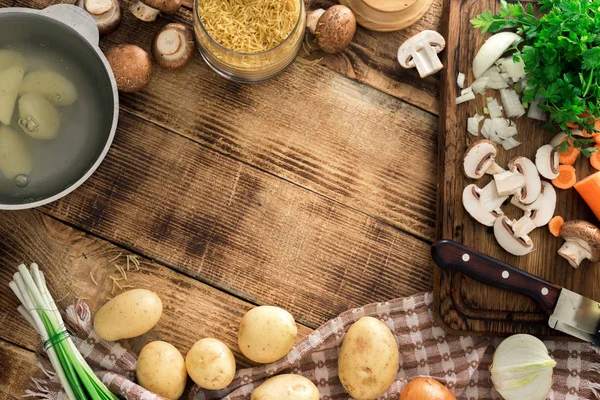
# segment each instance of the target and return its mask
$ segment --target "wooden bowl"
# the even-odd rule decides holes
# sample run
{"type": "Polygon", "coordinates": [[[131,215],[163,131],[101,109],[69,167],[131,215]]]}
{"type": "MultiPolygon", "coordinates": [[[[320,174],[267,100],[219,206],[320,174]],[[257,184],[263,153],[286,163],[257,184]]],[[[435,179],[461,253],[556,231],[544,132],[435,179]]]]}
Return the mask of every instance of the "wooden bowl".
{"type": "Polygon", "coordinates": [[[433,0],[340,0],[340,3],[350,8],[355,14],[357,23],[366,28],[375,31],[393,31],[403,29],[413,24],[427,12],[432,4],[433,0]]]}

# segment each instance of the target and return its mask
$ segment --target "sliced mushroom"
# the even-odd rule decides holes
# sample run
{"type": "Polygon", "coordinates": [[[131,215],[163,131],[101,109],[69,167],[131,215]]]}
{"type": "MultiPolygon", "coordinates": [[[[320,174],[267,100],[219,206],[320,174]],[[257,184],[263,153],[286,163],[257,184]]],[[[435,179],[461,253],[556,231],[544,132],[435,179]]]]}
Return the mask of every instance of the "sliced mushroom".
{"type": "Polygon", "coordinates": [[[157,64],[166,69],[175,70],[182,68],[188,64],[192,57],[194,50],[194,37],[192,31],[181,24],[177,23],[170,23],[163,27],[154,38],[152,45],[152,55],[157,64]]]}
{"type": "Polygon", "coordinates": [[[553,216],[555,210],[557,199],[556,192],[552,184],[546,181],[541,181],[541,190],[540,195],[536,201],[528,205],[522,204],[515,196],[511,200],[511,204],[525,211],[525,215],[530,217],[536,227],[539,227],[547,225],[553,216]]]}
{"type": "Polygon", "coordinates": [[[411,68],[416,67],[422,79],[443,69],[443,65],[440,60],[437,54],[441,52],[445,47],[445,40],[442,35],[435,31],[429,30],[425,30],[405,41],[398,50],[398,60],[401,66],[405,68],[411,68]]]}
{"type": "Polygon", "coordinates": [[[134,16],[139,19],[146,22],[151,22],[156,20],[157,15],[161,12],[165,14],[173,14],[177,12],[181,5],[181,0],[136,0],[131,5],[129,9],[134,16]]]}
{"type": "Polygon", "coordinates": [[[542,146],[537,150],[535,159],[535,163],[540,175],[547,179],[551,180],[557,178],[559,175],[559,154],[556,148],[549,144],[542,146]]]}
{"type": "Polygon", "coordinates": [[[519,220],[514,221],[512,227],[513,231],[513,235],[518,238],[528,235],[531,232],[537,227],[535,223],[531,217],[531,212],[527,211],[519,220]]]}
{"type": "Polygon", "coordinates": [[[121,22],[122,18],[121,7],[118,0],[78,0],[76,5],[87,11],[95,20],[100,35],[106,35],[117,29],[121,22]]]}
{"type": "Polygon", "coordinates": [[[588,222],[580,220],[566,221],[560,231],[560,235],[565,241],[562,247],[558,250],[558,254],[567,260],[572,267],[578,268],[581,262],[586,259],[593,263],[600,261],[600,229],[588,222]]]}
{"type": "Polygon", "coordinates": [[[322,50],[327,53],[337,53],[346,49],[353,39],[356,29],[356,20],[354,15],[348,7],[341,5],[335,5],[326,10],[322,9],[313,10],[308,16],[306,24],[307,28],[311,33],[316,35],[317,43],[322,50]]]}
{"type": "Polygon", "coordinates": [[[463,192],[463,205],[469,214],[480,223],[486,226],[493,226],[497,218],[504,215],[500,207],[507,200],[508,196],[500,196],[497,192],[495,183],[492,181],[482,189],[474,184],[468,185],[463,192]]]}
{"type": "Polygon", "coordinates": [[[505,171],[501,167],[496,164],[497,147],[492,141],[484,139],[472,144],[465,153],[463,161],[463,167],[465,175],[470,178],[477,179],[482,178],[487,171],[505,171]]]}
{"type": "Polygon", "coordinates": [[[137,46],[129,44],[122,44],[108,48],[105,55],[113,71],[119,92],[136,92],[145,88],[148,84],[150,80],[152,71],[151,63],[151,59],[147,52],[137,46]]]}
{"type": "Polygon", "coordinates": [[[502,248],[508,252],[516,256],[523,256],[533,251],[534,247],[530,237],[526,235],[519,237],[515,237],[515,234],[513,226],[516,221],[512,221],[506,216],[501,216],[494,222],[494,234],[497,241],[502,248]]]}
{"type": "Polygon", "coordinates": [[[517,199],[524,204],[531,204],[538,198],[541,192],[541,180],[537,169],[534,163],[526,157],[518,157],[509,162],[509,171],[494,175],[494,179],[496,183],[498,191],[500,195],[509,195],[514,194],[517,199]]]}

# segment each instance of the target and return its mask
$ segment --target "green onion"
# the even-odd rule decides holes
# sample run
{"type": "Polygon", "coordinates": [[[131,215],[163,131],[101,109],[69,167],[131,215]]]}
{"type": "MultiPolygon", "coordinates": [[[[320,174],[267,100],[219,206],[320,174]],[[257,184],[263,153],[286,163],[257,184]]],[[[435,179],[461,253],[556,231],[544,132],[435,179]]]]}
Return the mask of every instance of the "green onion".
{"type": "Polygon", "coordinates": [[[30,265],[31,270],[21,263],[9,286],[21,302],[18,311],[40,336],[49,358],[69,399],[74,400],[118,400],[94,373],[74,344],[66,330],[64,323],[55,303],[47,288],[44,276],[36,263],[30,265]]]}

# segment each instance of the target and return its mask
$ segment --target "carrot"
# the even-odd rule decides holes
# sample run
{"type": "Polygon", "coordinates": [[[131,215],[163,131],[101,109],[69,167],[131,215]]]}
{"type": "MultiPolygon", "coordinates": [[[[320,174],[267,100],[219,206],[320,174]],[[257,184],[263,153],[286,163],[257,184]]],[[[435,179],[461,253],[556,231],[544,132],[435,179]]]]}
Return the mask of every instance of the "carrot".
{"type": "Polygon", "coordinates": [[[560,189],[567,189],[573,187],[577,181],[575,168],[571,165],[559,165],[559,176],[551,181],[554,186],[560,189]]]}
{"type": "MultiPolygon", "coordinates": [[[[597,132],[593,133],[587,133],[586,129],[583,129],[582,132],[582,136],[585,138],[595,138],[596,141],[596,139],[600,133],[597,132]]],[[[600,131],[600,120],[596,120],[594,124],[594,129],[595,127],[596,131],[600,131]]]]}
{"type": "Polygon", "coordinates": [[[598,144],[594,147],[598,150],[596,152],[592,153],[592,155],[590,157],[590,162],[593,168],[600,171],[600,144],[598,144]]]}
{"type": "Polygon", "coordinates": [[[568,128],[573,129],[579,129],[579,125],[577,123],[571,122],[567,122],[566,124],[568,128]]]}
{"type": "Polygon", "coordinates": [[[565,221],[564,221],[563,217],[559,216],[555,216],[549,221],[548,226],[550,232],[553,236],[558,237],[560,236],[560,230],[565,221]]]}
{"type": "MultiPolygon", "coordinates": [[[[569,165],[573,165],[576,161],[580,153],[580,149],[574,147],[573,143],[569,140],[569,145],[567,149],[564,151],[559,153],[559,162],[560,164],[569,165]]],[[[564,139],[567,140],[569,139],[564,139]]]]}
{"type": "Polygon", "coordinates": [[[600,172],[596,172],[575,184],[575,188],[594,213],[600,221],[600,172]]]}
{"type": "Polygon", "coordinates": [[[594,136],[594,140],[596,144],[600,144],[600,134],[598,134],[594,136]]]}

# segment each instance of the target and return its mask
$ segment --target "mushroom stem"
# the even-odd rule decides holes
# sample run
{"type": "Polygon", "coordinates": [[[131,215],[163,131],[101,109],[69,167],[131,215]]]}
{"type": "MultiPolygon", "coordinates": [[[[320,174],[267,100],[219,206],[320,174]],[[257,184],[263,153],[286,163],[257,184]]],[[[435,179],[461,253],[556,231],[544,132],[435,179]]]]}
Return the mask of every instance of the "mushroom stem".
{"type": "Polygon", "coordinates": [[[576,242],[567,240],[561,247],[558,251],[559,255],[567,260],[572,267],[578,268],[581,262],[585,259],[591,259],[591,253],[585,249],[576,242]]]}
{"type": "Polygon", "coordinates": [[[143,21],[150,22],[155,21],[159,13],[159,10],[153,8],[148,6],[139,0],[132,3],[129,9],[132,14],[137,18],[143,21]]]}
{"type": "Polygon", "coordinates": [[[325,12],[325,10],[323,9],[317,9],[308,14],[306,22],[306,28],[313,34],[315,34],[318,22],[321,17],[325,12]]]}

